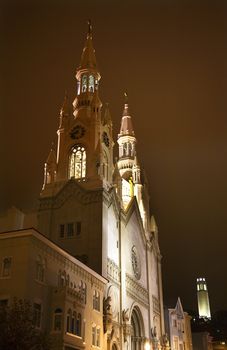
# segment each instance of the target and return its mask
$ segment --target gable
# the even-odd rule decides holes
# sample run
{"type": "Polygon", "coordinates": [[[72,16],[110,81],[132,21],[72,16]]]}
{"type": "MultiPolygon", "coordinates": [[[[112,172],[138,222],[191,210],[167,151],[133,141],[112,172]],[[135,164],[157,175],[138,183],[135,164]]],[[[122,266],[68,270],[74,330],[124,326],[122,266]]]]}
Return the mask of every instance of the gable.
{"type": "Polygon", "coordinates": [[[41,198],[40,201],[40,206],[39,210],[54,209],[56,209],[62,207],[65,203],[67,201],[72,197],[76,199],[79,203],[83,204],[87,204],[96,202],[100,202],[102,198],[102,189],[100,190],[93,191],[84,189],[76,180],[72,179],[70,179],[57,193],[54,197],[45,198],[41,198]]]}

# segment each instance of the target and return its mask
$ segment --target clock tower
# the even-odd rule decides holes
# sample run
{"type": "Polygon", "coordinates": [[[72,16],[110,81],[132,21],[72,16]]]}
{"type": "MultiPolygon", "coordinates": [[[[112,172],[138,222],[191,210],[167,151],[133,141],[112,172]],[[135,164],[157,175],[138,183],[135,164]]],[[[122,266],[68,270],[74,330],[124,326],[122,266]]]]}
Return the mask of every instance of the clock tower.
{"type": "Polygon", "coordinates": [[[87,35],[79,66],[76,72],[76,95],[71,106],[67,94],[60,111],[59,126],[57,132],[57,150],[52,147],[44,168],[44,182],[40,197],[40,206],[38,216],[38,229],[62,247],[100,273],[102,273],[102,254],[97,255],[92,248],[96,247],[100,252],[105,239],[102,231],[103,223],[106,213],[103,207],[103,196],[108,192],[112,185],[113,161],[113,152],[112,123],[108,103],[103,107],[99,94],[99,85],[101,77],[97,65],[93,44],[91,23],[89,21],[87,35]]]}
{"type": "MultiPolygon", "coordinates": [[[[71,108],[66,95],[60,113],[60,118],[59,127],[57,131],[58,138],[56,160],[54,168],[54,175],[48,170],[49,156],[45,166],[46,169],[43,189],[41,195],[43,197],[56,189],[56,183],[58,183],[58,187],[65,184],[69,179],[76,179],[84,189],[95,189],[110,186],[113,167],[113,152],[112,129],[112,123],[108,107],[102,108],[102,103],[99,97],[99,84],[101,76],[97,67],[95,52],[92,40],[92,28],[89,21],[87,36],[82,54],[80,63],[75,76],[77,81],[76,88],[76,95],[71,108]]],[[[53,148],[51,152],[53,158],[53,148]]]]}

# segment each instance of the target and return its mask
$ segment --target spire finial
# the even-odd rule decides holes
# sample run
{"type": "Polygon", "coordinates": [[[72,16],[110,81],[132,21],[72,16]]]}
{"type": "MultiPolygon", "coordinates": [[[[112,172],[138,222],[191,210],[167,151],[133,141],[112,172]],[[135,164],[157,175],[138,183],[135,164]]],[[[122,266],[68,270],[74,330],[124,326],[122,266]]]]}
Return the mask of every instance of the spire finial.
{"type": "Polygon", "coordinates": [[[124,100],[125,104],[128,104],[128,93],[126,92],[124,92],[124,98],[125,102],[124,100]]]}
{"type": "Polygon", "coordinates": [[[68,94],[66,89],[65,91],[64,98],[62,106],[60,110],[60,115],[61,117],[66,116],[70,115],[69,114],[68,98],[68,94]]]}
{"type": "Polygon", "coordinates": [[[88,23],[88,32],[87,36],[90,37],[92,36],[92,26],[90,18],[87,23],[88,23]]]}

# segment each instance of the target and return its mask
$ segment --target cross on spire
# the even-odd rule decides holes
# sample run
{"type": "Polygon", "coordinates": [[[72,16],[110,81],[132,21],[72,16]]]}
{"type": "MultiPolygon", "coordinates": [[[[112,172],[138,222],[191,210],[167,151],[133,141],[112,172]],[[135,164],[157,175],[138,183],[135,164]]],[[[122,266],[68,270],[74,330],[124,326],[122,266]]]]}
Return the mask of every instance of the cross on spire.
{"type": "Polygon", "coordinates": [[[92,35],[92,26],[90,18],[88,21],[88,37],[91,37],[92,35]]]}

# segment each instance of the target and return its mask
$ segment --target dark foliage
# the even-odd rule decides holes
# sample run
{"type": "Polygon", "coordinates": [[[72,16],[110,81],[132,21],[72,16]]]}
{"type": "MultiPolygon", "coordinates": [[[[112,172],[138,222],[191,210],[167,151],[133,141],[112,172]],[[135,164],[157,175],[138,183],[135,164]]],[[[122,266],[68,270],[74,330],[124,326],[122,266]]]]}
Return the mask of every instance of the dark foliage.
{"type": "Polygon", "coordinates": [[[10,306],[0,306],[0,349],[9,350],[51,350],[50,340],[47,335],[36,328],[33,323],[34,316],[32,307],[28,301],[22,300],[14,299],[10,306]]]}

